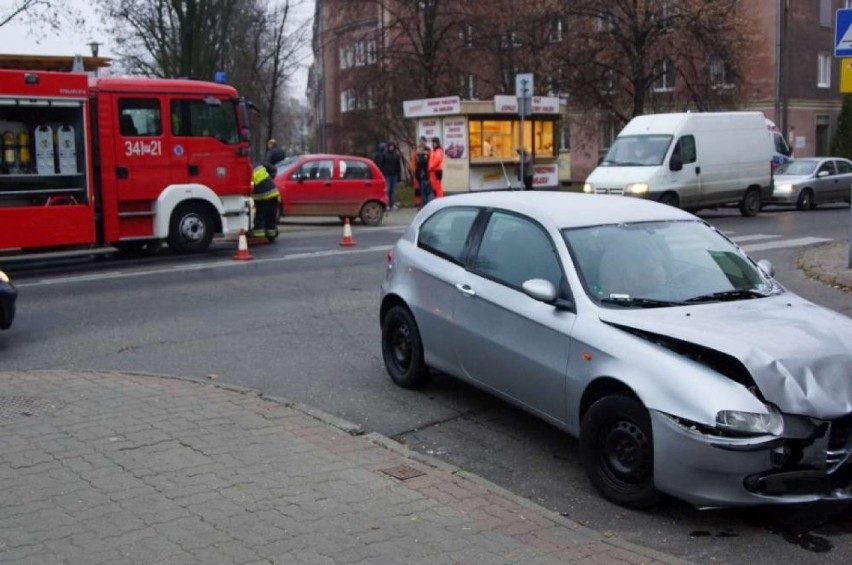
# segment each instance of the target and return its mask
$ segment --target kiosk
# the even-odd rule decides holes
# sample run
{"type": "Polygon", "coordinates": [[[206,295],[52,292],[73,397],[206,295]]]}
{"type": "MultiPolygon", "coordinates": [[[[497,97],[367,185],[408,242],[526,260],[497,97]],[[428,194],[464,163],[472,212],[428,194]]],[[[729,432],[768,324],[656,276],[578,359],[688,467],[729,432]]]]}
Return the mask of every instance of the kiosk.
{"type": "Polygon", "coordinates": [[[521,131],[517,97],[509,95],[497,95],[493,100],[477,101],[462,101],[457,97],[435,98],[405,101],[403,105],[405,118],[416,119],[418,137],[439,137],[445,152],[443,186],[446,193],[488,190],[518,190],[524,187],[517,175],[519,160],[517,149],[523,144],[533,155],[535,172],[533,184],[535,189],[555,189],[559,188],[558,141],[560,106],[558,97],[532,97],[532,113],[524,121],[524,132],[521,131]]]}

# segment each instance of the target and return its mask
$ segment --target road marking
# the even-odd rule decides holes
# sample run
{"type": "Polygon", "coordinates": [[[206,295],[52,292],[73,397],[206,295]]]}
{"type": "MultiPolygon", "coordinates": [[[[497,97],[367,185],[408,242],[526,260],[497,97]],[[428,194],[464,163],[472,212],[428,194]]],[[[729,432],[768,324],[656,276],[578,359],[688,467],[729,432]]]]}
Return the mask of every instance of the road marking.
{"type": "Polygon", "coordinates": [[[829,238],[805,237],[803,238],[791,239],[776,241],[740,246],[745,252],[749,253],[774,249],[793,247],[799,247],[819,243],[833,241],[829,238]]]}
{"type": "Polygon", "coordinates": [[[753,235],[733,236],[729,236],[729,239],[736,243],[751,241],[755,241],[769,239],[773,239],[783,237],[778,235],[755,234],[753,235]]]}
{"type": "Polygon", "coordinates": [[[47,279],[26,283],[15,283],[16,288],[27,288],[40,286],[57,285],[79,282],[88,282],[102,280],[122,279],[161,274],[172,274],[178,272],[189,272],[207,269],[244,266],[252,264],[282,262],[288,261],[377,252],[387,252],[394,244],[382,245],[356,249],[334,250],[298,253],[279,257],[256,258],[252,261],[236,261],[228,259],[220,261],[185,265],[180,265],[142,271],[121,272],[119,271],[87,275],[47,279]]]}

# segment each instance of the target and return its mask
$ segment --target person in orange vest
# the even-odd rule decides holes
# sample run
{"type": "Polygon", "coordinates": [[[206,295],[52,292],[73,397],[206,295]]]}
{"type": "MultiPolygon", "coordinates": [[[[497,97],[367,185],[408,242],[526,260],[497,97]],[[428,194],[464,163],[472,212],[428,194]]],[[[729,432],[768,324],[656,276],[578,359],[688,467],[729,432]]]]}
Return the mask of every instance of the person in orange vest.
{"type": "Polygon", "coordinates": [[[444,151],[441,146],[439,137],[432,137],[432,150],[430,153],[428,166],[430,183],[435,197],[439,198],[444,196],[442,183],[444,158],[444,151]]]}

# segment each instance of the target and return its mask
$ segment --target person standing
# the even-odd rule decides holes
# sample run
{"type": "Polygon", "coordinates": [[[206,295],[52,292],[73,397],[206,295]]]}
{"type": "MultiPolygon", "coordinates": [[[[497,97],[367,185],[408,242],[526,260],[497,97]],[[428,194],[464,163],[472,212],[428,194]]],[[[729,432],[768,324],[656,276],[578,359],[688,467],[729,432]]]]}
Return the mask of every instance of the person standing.
{"type": "Polygon", "coordinates": [[[420,200],[419,205],[424,207],[434,196],[430,181],[429,167],[430,153],[426,138],[421,136],[418,145],[412,154],[411,163],[412,175],[415,186],[415,198],[417,201],[417,195],[419,191],[420,200]]]}
{"type": "Polygon", "coordinates": [[[277,221],[280,204],[280,195],[265,163],[258,162],[254,164],[252,179],[253,183],[252,197],[255,207],[254,223],[250,233],[251,237],[265,237],[270,241],[274,241],[278,235],[277,221]]]}
{"type": "Polygon", "coordinates": [[[267,142],[267,151],[263,162],[274,169],[269,173],[274,176],[275,172],[274,170],[277,164],[286,158],[286,152],[278,146],[276,139],[270,138],[267,142]]]}
{"type": "Polygon", "coordinates": [[[385,178],[387,193],[389,210],[398,210],[399,208],[395,200],[395,188],[400,179],[402,168],[402,162],[400,154],[397,151],[396,144],[392,141],[387,143],[384,155],[379,166],[385,178]]]}
{"type": "Polygon", "coordinates": [[[519,180],[522,180],[524,186],[524,190],[533,190],[534,166],[532,156],[524,147],[520,147],[517,151],[519,155],[519,165],[517,173],[519,180]]]}
{"type": "Polygon", "coordinates": [[[444,196],[442,181],[443,175],[444,152],[438,137],[432,137],[432,149],[429,156],[428,168],[431,187],[435,197],[439,198],[444,196]]]}
{"type": "Polygon", "coordinates": [[[382,169],[382,162],[383,162],[386,150],[386,142],[381,142],[377,145],[377,149],[373,157],[373,160],[380,170],[382,169]]]}

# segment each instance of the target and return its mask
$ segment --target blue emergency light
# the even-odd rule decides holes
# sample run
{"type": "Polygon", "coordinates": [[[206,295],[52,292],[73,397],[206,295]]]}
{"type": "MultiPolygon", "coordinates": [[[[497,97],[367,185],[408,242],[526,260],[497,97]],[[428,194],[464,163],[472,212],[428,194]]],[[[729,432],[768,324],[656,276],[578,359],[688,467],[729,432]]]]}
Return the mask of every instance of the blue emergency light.
{"type": "Polygon", "coordinates": [[[214,82],[221,84],[226,84],[227,82],[227,72],[223,71],[217,71],[214,75],[214,82]]]}

